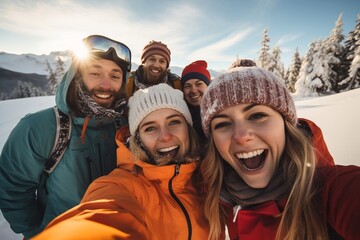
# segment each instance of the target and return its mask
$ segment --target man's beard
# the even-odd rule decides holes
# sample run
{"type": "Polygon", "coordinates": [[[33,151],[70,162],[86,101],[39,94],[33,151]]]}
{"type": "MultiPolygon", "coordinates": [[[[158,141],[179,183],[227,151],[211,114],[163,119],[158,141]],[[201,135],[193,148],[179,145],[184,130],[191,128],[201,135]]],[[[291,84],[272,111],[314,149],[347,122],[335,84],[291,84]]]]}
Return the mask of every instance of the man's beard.
{"type": "MultiPolygon", "coordinates": [[[[88,91],[90,96],[96,95],[97,94],[101,94],[112,95],[113,99],[113,101],[109,104],[110,103],[106,103],[98,102],[94,100],[98,104],[102,107],[105,108],[110,109],[114,109],[115,103],[116,105],[117,100],[119,100],[121,96],[121,90],[117,91],[113,89],[107,90],[105,90],[101,87],[97,87],[99,88],[95,88],[89,91],[90,90],[86,90],[88,91]]],[[[87,89],[85,85],[83,86],[87,89]]]]}
{"type": "Polygon", "coordinates": [[[78,107],[82,113],[86,116],[92,117],[96,119],[101,119],[106,117],[115,118],[119,118],[123,113],[126,105],[125,97],[121,98],[121,91],[114,93],[114,98],[111,104],[110,103],[111,107],[102,107],[99,103],[95,102],[91,95],[87,89],[80,77],[74,81],[76,81],[76,91],[77,103],[78,107]]]}
{"type": "Polygon", "coordinates": [[[159,76],[155,76],[151,73],[150,69],[146,69],[148,68],[144,69],[144,81],[146,84],[150,84],[153,85],[165,82],[166,74],[167,76],[167,71],[161,71],[160,75],[159,76]]]}

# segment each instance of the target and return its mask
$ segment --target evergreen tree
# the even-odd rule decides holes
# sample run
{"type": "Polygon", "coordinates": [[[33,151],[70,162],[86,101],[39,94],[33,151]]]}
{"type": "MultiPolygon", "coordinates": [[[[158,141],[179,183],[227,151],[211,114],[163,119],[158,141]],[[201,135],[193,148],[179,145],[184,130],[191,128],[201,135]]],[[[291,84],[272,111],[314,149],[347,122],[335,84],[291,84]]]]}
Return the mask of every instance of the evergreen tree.
{"type": "Polygon", "coordinates": [[[58,83],[56,74],[53,70],[48,60],[46,60],[47,69],[48,73],[48,77],[46,78],[50,81],[48,83],[49,95],[53,95],[55,94],[58,83]]]}
{"type": "Polygon", "coordinates": [[[284,78],[284,68],[283,64],[281,60],[281,51],[280,47],[276,46],[278,47],[273,48],[272,53],[270,56],[270,60],[268,66],[268,70],[276,75],[282,79],[284,78]]]}
{"type": "Polygon", "coordinates": [[[270,49],[269,45],[270,39],[268,35],[268,30],[266,27],[263,32],[263,38],[261,42],[261,47],[257,64],[260,68],[261,67],[265,69],[268,69],[270,58],[270,52],[269,54],[270,49]]]}
{"type": "Polygon", "coordinates": [[[313,71],[310,77],[311,81],[310,87],[316,89],[317,93],[322,94],[328,94],[333,92],[332,78],[335,74],[331,68],[332,64],[336,64],[340,61],[332,55],[326,53],[328,48],[327,42],[329,41],[325,40],[326,41],[318,41],[318,43],[315,47],[313,58],[313,62],[312,63],[314,67],[313,71]]]}
{"type": "Polygon", "coordinates": [[[38,88],[33,86],[31,82],[24,82],[18,81],[17,86],[12,92],[9,98],[12,99],[20,98],[33,97],[39,96],[43,95],[43,94],[42,90],[38,88]]]}
{"type": "Polygon", "coordinates": [[[344,48],[341,42],[344,40],[344,36],[342,33],[342,28],[343,24],[342,19],[342,15],[341,13],[336,22],[335,27],[332,31],[331,35],[324,41],[323,52],[324,50],[323,56],[325,61],[328,66],[326,70],[325,76],[328,76],[328,81],[330,82],[332,91],[339,92],[339,88],[338,87],[339,83],[342,79],[341,78],[345,75],[347,70],[344,67],[342,63],[342,58],[344,58],[344,48]]]}
{"type": "Polygon", "coordinates": [[[342,62],[343,68],[348,71],[345,74],[342,70],[340,74],[340,78],[342,81],[340,85],[339,83],[339,89],[341,90],[345,89],[346,90],[352,89],[349,86],[350,82],[348,77],[349,77],[350,66],[352,63],[355,56],[355,50],[360,46],[357,42],[358,39],[360,39],[360,15],[359,13],[354,30],[349,32],[349,33],[344,43],[344,55],[342,59],[342,62]]]}
{"type": "Polygon", "coordinates": [[[62,60],[58,55],[56,69],[55,73],[57,78],[57,85],[59,84],[62,78],[65,73],[65,64],[63,60],[62,62],[62,60]]]}
{"type": "Polygon", "coordinates": [[[9,99],[9,98],[8,94],[4,93],[0,93],[0,100],[4,100],[9,99]]]}
{"type": "Polygon", "coordinates": [[[295,92],[295,84],[299,76],[301,66],[301,62],[300,55],[298,51],[298,49],[297,47],[293,56],[291,65],[290,66],[288,71],[288,75],[286,78],[286,85],[290,92],[295,92]]]}
{"type": "Polygon", "coordinates": [[[302,62],[299,74],[299,77],[295,84],[295,94],[298,95],[306,97],[309,96],[318,96],[317,88],[315,83],[311,83],[314,79],[314,75],[313,73],[314,71],[313,58],[318,48],[319,43],[315,41],[310,44],[310,45],[308,50],[302,62]]]}
{"type": "Polygon", "coordinates": [[[358,88],[360,87],[360,40],[359,38],[355,45],[356,47],[354,54],[354,57],[351,63],[351,65],[349,71],[349,76],[343,81],[339,84],[346,84],[347,88],[345,89],[348,90],[358,88]]]}

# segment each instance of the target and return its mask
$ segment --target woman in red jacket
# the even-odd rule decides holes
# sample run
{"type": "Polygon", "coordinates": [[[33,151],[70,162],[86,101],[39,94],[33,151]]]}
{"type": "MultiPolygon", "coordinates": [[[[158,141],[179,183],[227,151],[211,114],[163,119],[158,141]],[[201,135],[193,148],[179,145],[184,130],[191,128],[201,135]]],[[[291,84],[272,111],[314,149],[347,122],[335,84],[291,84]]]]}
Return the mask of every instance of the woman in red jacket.
{"type": "Polygon", "coordinates": [[[210,139],[209,148],[200,168],[207,188],[204,207],[206,216],[210,224],[210,239],[219,239],[224,235],[225,223],[228,227],[230,239],[277,239],[300,240],[331,239],[360,239],[360,229],[357,225],[360,221],[360,195],[358,188],[360,181],[360,168],[356,166],[334,166],[324,158],[329,152],[320,152],[318,147],[316,153],[311,141],[316,141],[299,125],[293,100],[282,80],[268,71],[254,66],[240,66],[223,73],[210,84],[203,98],[201,105],[202,124],[204,132],[210,139]]]}
{"type": "Polygon", "coordinates": [[[181,91],[174,89],[166,84],[159,84],[136,92],[129,100],[129,107],[130,151],[120,140],[123,136],[121,130],[117,134],[117,152],[118,168],[112,171],[109,175],[98,178],[90,185],[83,198],[81,204],[66,212],[52,221],[44,231],[38,235],[34,239],[140,239],[207,239],[209,231],[208,224],[201,207],[201,197],[197,176],[199,161],[198,145],[195,132],[192,126],[191,116],[181,91]]]}

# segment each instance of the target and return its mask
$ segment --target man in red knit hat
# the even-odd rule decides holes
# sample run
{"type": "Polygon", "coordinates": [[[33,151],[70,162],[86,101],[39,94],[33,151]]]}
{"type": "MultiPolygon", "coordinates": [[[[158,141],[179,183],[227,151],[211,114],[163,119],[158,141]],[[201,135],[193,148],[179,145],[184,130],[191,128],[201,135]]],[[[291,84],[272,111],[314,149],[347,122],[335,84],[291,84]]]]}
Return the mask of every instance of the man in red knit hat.
{"type": "Polygon", "coordinates": [[[207,142],[207,139],[204,134],[201,126],[200,107],[201,100],[210,82],[211,77],[209,72],[207,69],[207,62],[203,60],[199,60],[191,63],[184,68],[181,77],[181,85],[184,96],[185,101],[186,101],[192,116],[194,129],[196,130],[201,149],[203,151],[207,142]]]}
{"type": "Polygon", "coordinates": [[[126,87],[126,93],[127,99],[132,96],[135,91],[139,89],[143,89],[160,83],[166,83],[173,87],[177,89],[181,89],[180,77],[175,74],[171,73],[169,68],[171,57],[171,53],[168,47],[163,42],[151,40],[144,48],[141,58],[141,64],[136,71],[131,72],[129,75],[126,87]]]}

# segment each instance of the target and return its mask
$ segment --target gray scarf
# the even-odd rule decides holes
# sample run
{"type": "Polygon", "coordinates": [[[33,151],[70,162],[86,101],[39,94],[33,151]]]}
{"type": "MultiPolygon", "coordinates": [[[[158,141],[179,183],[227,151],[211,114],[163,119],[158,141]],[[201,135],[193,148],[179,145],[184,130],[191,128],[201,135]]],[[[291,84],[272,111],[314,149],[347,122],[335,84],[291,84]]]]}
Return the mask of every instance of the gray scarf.
{"type": "Polygon", "coordinates": [[[116,101],[113,108],[112,109],[108,109],[101,106],[94,101],[90,96],[88,92],[85,88],[81,80],[81,78],[75,78],[76,84],[77,102],[81,110],[85,115],[95,119],[112,118],[119,118],[123,115],[124,111],[124,109],[126,106],[126,102],[125,98],[118,99],[114,100],[116,101]]]}
{"type": "Polygon", "coordinates": [[[260,189],[255,189],[246,184],[234,169],[226,163],[224,165],[224,180],[223,185],[220,196],[221,200],[233,205],[239,205],[243,208],[249,206],[258,204],[273,200],[277,201],[282,199],[289,194],[290,190],[291,183],[289,181],[285,181],[282,168],[278,168],[268,185],[264,188],[260,189]]]}

